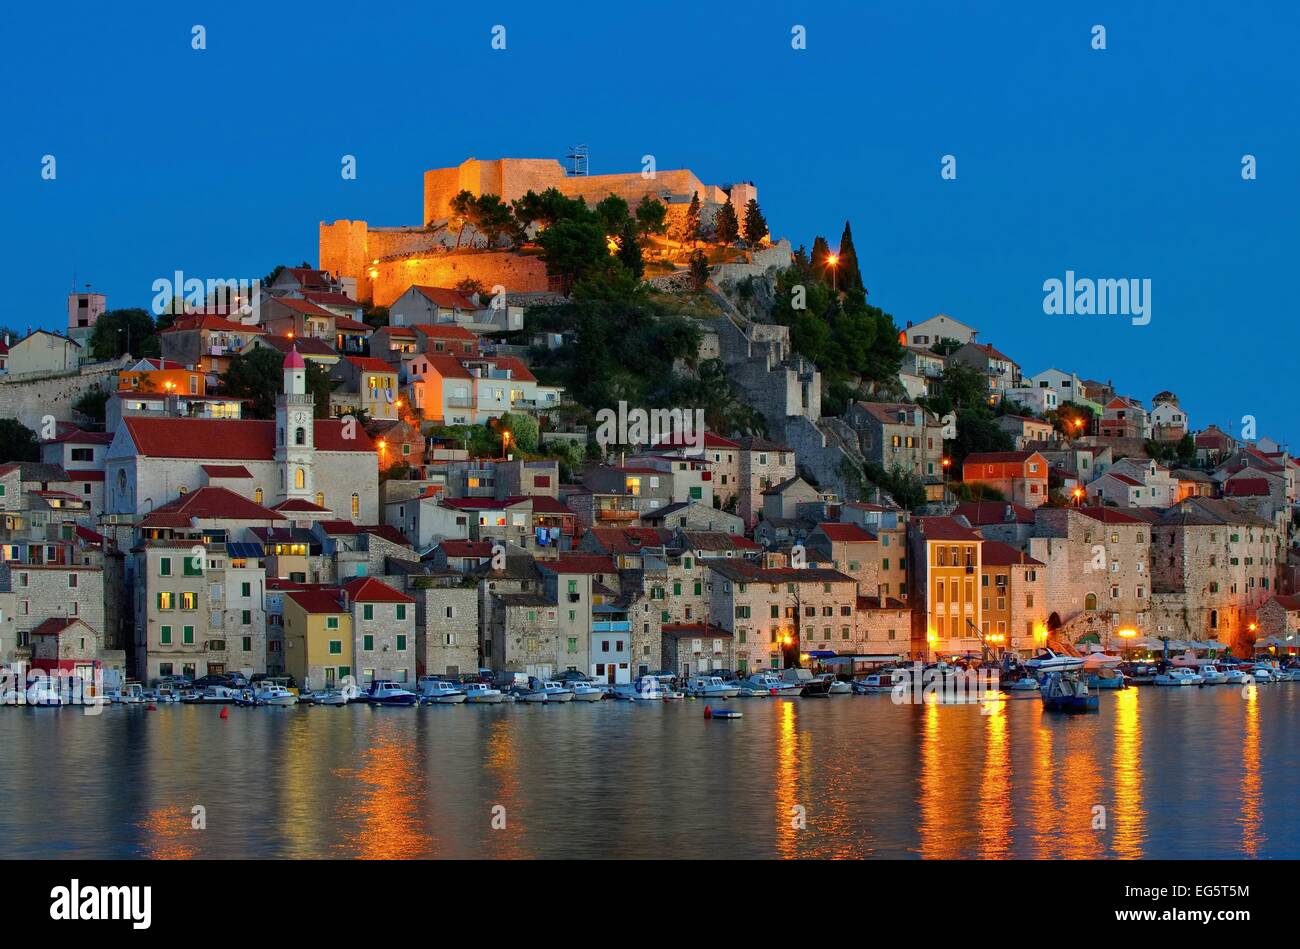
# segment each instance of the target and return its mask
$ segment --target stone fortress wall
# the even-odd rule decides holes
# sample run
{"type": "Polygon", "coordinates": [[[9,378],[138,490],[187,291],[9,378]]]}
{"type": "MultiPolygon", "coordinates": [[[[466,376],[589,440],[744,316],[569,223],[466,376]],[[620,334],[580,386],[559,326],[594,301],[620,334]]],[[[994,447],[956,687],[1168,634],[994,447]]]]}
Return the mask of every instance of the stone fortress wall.
{"type": "Polygon", "coordinates": [[[553,187],[570,197],[582,197],[591,206],[612,193],[624,198],[633,209],[643,196],[654,196],[667,203],[669,227],[682,221],[694,193],[700,194],[702,222],[708,224],[729,195],[740,216],[748,200],[757,198],[757,188],[746,181],[729,186],[705,185],[689,169],[658,171],[650,178],[640,172],[570,177],[555,159],[509,159],[479,160],[471,158],[456,167],[430,170],[425,173],[421,226],[372,228],[363,220],[342,220],[320,224],[320,268],[357,281],[357,299],[386,307],[414,282],[447,287],[469,277],[489,286],[501,284],[510,292],[545,292],[550,288],[543,262],[532,256],[470,248],[453,252],[426,226],[448,220],[451,200],[463,189],[476,195],[495,194],[510,202],[532,190],[538,193],[553,187]]]}

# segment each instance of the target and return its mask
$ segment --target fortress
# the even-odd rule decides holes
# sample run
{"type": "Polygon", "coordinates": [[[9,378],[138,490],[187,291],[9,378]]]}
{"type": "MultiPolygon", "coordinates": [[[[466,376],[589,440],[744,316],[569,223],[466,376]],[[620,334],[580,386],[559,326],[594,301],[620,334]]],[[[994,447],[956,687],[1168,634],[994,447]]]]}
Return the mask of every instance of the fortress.
{"type": "Polygon", "coordinates": [[[482,160],[471,158],[455,167],[429,170],[424,175],[422,223],[416,226],[372,227],[364,221],[342,220],[320,224],[319,267],[337,276],[356,280],[356,299],[378,306],[388,306],[412,284],[450,287],[465,279],[476,279],[488,287],[499,284],[512,293],[544,292],[552,288],[544,264],[536,254],[490,249],[479,235],[456,247],[458,229],[449,227],[450,202],[462,189],[475,195],[496,194],[507,202],[521,198],[529,190],[539,193],[553,187],[570,197],[581,197],[593,206],[611,193],[624,198],[632,209],[648,194],[667,205],[669,232],[684,219],[693,195],[700,194],[702,222],[708,224],[729,196],[740,215],[749,199],[758,199],[753,183],[743,182],[730,185],[705,185],[689,169],[604,175],[570,175],[555,159],[506,159],[482,160]]]}

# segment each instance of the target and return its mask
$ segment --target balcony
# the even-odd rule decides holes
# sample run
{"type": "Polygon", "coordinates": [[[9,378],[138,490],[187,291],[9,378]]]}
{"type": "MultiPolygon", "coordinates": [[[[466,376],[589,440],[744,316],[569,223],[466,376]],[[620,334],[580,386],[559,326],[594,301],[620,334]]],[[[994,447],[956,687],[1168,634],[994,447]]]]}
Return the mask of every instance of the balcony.
{"type": "Polygon", "coordinates": [[[613,621],[593,622],[591,627],[593,632],[624,633],[630,632],[630,621],[625,620],[621,621],[613,621]]]}
{"type": "Polygon", "coordinates": [[[598,521],[621,522],[626,522],[637,519],[638,513],[634,510],[612,509],[598,509],[596,512],[596,517],[598,521]]]}

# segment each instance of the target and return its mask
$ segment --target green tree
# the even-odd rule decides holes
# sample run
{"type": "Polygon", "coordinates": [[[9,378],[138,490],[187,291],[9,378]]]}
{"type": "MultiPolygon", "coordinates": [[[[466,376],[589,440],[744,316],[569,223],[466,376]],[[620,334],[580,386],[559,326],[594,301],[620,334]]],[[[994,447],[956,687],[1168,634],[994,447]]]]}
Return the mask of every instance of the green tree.
{"type": "Polygon", "coordinates": [[[232,396],[250,400],[247,412],[252,418],[267,419],[274,417],[276,400],[283,389],[283,368],[284,356],[270,347],[260,346],[247,350],[233,357],[227,369],[220,377],[223,391],[232,396]]]}
{"type": "Polygon", "coordinates": [[[726,203],[718,211],[715,217],[714,225],[715,237],[717,241],[723,244],[733,244],[739,237],[739,224],[736,212],[729,197],[726,203]]]}
{"type": "Polygon", "coordinates": [[[701,204],[698,191],[695,191],[687,211],[683,227],[683,241],[693,242],[699,238],[701,223],[701,204]]]}
{"type": "Polygon", "coordinates": [[[539,444],[540,429],[537,419],[528,413],[520,412],[512,412],[502,416],[498,423],[497,431],[506,430],[511,433],[510,443],[521,451],[531,454],[537,452],[539,444]]]}
{"type": "Polygon", "coordinates": [[[605,231],[597,219],[592,215],[582,220],[561,220],[546,228],[537,238],[542,250],[541,256],[551,274],[560,277],[566,293],[580,280],[598,271],[608,268],[610,260],[605,231]]]}
{"type": "Polygon", "coordinates": [[[846,291],[865,290],[860,271],[858,258],[852,236],[850,223],[846,220],[841,238],[838,256],[838,273],[837,284],[840,289],[846,291]]]}
{"type": "Polygon", "coordinates": [[[582,198],[571,199],[554,187],[545,190],[540,195],[530,190],[521,198],[512,202],[514,216],[522,228],[535,223],[545,228],[561,220],[569,220],[582,217],[588,210],[582,198]]]}
{"type": "Polygon", "coordinates": [[[607,235],[616,235],[621,233],[630,215],[629,207],[626,200],[611,193],[596,205],[595,212],[607,235]]]}
{"type": "Polygon", "coordinates": [[[620,262],[627,271],[639,279],[644,275],[644,264],[642,252],[638,237],[638,226],[633,220],[629,219],[624,222],[621,232],[618,258],[620,262]]]}
{"type": "Polygon", "coordinates": [[[829,285],[830,279],[828,261],[831,254],[828,243],[824,237],[818,236],[814,238],[810,260],[810,265],[814,274],[829,285]]]}
{"type": "Polygon", "coordinates": [[[751,198],[745,206],[744,231],[745,240],[751,247],[759,244],[768,233],[768,225],[756,200],[751,198]]]}
{"type": "Polygon", "coordinates": [[[73,405],[73,410],[89,419],[99,427],[103,427],[106,422],[106,406],[109,393],[98,384],[89,388],[73,405]]]}
{"type": "Polygon", "coordinates": [[[36,433],[13,418],[0,418],[0,462],[39,461],[41,453],[36,433]]]}
{"type": "MultiPolygon", "coordinates": [[[[321,364],[312,360],[306,360],[306,391],[314,397],[314,418],[321,419],[329,418],[331,414],[330,396],[340,383],[330,378],[329,371],[321,364]]],[[[281,377],[280,387],[282,388],[283,382],[281,377]]],[[[279,396],[279,389],[275,395],[279,396]]]]}
{"type": "Polygon", "coordinates": [[[667,208],[662,202],[650,195],[644,195],[637,207],[635,214],[638,230],[643,237],[665,234],[667,208]]]}
{"type": "Polygon", "coordinates": [[[694,291],[698,293],[704,291],[710,277],[710,266],[707,254],[698,249],[691,253],[689,260],[689,269],[691,285],[694,291]]]}
{"type": "Polygon", "coordinates": [[[113,360],[128,353],[143,357],[156,357],[160,355],[160,345],[156,333],[157,328],[153,317],[146,310],[138,308],[108,310],[96,322],[88,343],[92,358],[97,361],[113,360]]]}

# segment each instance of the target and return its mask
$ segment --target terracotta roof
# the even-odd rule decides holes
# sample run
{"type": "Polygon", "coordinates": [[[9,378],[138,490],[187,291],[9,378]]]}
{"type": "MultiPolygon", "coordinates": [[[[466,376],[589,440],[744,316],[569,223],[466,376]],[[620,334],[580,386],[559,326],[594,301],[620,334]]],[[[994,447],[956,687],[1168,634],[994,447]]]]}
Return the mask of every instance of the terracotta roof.
{"type": "MultiPolygon", "coordinates": [[[[180,458],[240,461],[245,460],[272,461],[275,453],[275,422],[271,420],[217,420],[131,416],[123,421],[141,457],[180,458]]],[[[314,441],[317,451],[375,452],[374,443],[361,427],[353,426],[355,438],[343,438],[344,421],[340,419],[314,420],[314,441]]]]}
{"type": "Polygon", "coordinates": [[[1224,495],[1229,497],[1246,496],[1266,496],[1270,494],[1270,485],[1266,478],[1232,478],[1224,482],[1224,495]]]}
{"type": "Polygon", "coordinates": [[[139,527],[189,527],[192,518],[207,519],[278,521],[285,520],[282,516],[223,487],[204,486],[189,492],[155,509],[140,522],[139,527]]]}
{"type": "Polygon", "coordinates": [[[291,297],[274,297],[276,302],[294,311],[308,316],[328,318],[332,320],[338,319],[335,314],[313,303],[309,300],[291,297]]]}
{"type": "Polygon", "coordinates": [[[84,623],[81,619],[74,617],[52,617],[45,620],[30,631],[30,635],[39,636],[58,635],[71,626],[78,623],[84,623]]]}
{"type": "Polygon", "coordinates": [[[338,353],[324,340],[316,337],[304,336],[295,338],[277,335],[265,335],[261,340],[278,351],[286,354],[295,348],[301,356],[337,357],[338,353]]]}
{"type": "Polygon", "coordinates": [[[750,539],[739,535],[734,535],[719,531],[682,531],[683,535],[689,547],[695,550],[761,550],[761,545],[750,539]]]}
{"type": "Polygon", "coordinates": [[[849,523],[823,522],[818,525],[818,529],[833,542],[877,542],[877,538],[857,524],[849,523]]]}
{"type": "Polygon", "coordinates": [[[1143,519],[1115,508],[1100,506],[1077,508],[1078,512],[1083,515],[1103,523],[1122,524],[1131,524],[1144,523],[1143,519]]]}
{"type": "Polygon", "coordinates": [[[671,531],[652,528],[592,528],[587,532],[598,541],[602,549],[611,554],[620,554],[639,553],[644,547],[660,547],[669,544],[674,536],[671,531]]]}
{"type": "Polygon", "coordinates": [[[302,498],[289,498],[272,506],[271,510],[278,511],[301,512],[321,512],[328,511],[329,509],[302,498]]]}
{"type": "Polygon", "coordinates": [[[105,480],[105,472],[96,470],[84,470],[75,469],[67,471],[68,481],[81,482],[101,482],[105,480]]]}
{"type": "Polygon", "coordinates": [[[345,614],[349,611],[341,605],[336,593],[325,589],[298,589],[285,591],[285,597],[292,600],[309,613],[316,614],[345,614]]]}
{"type": "Polygon", "coordinates": [[[617,574],[617,569],[612,559],[605,556],[581,553],[562,553],[557,559],[538,561],[537,567],[561,574],[617,574]]]}
{"type": "Polygon", "coordinates": [[[1271,598],[1286,610],[1291,611],[1300,610],[1300,595],[1288,595],[1278,594],[1271,598]]]}
{"type": "Polygon", "coordinates": [[[1140,487],[1144,486],[1142,482],[1121,473],[1110,471],[1102,475],[1102,478],[1109,477],[1125,485],[1132,487],[1140,487]]]}
{"type": "Polygon", "coordinates": [[[88,432],[74,428],[51,439],[46,443],[95,444],[110,444],[114,434],[106,432],[88,432]]]}
{"type": "Polygon", "coordinates": [[[488,558],[492,556],[494,543],[487,541],[451,540],[444,540],[437,547],[449,557],[459,557],[488,558]]]}
{"type": "Polygon", "coordinates": [[[963,516],[974,526],[987,526],[1004,523],[1035,524],[1035,517],[1033,511],[1023,506],[1004,501],[977,501],[961,503],[953,512],[953,516],[963,516]],[[1009,507],[1012,515],[1009,520],[1006,515],[1009,507]]]}
{"type": "Polygon", "coordinates": [[[926,541],[935,540],[947,541],[951,540],[970,541],[981,541],[982,537],[975,531],[950,517],[934,516],[927,516],[913,519],[917,531],[926,541]]]}
{"type": "Polygon", "coordinates": [[[290,348],[283,361],[282,368],[286,370],[291,369],[305,369],[306,365],[301,354],[296,345],[290,348]]]}
{"type": "Polygon", "coordinates": [[[251,479],[252,475],[244,465],[205,465],[200,466],[210,479],[214,478],[237,479],[251,479]]]}
{"type": "Polygon", "coordinates": [[[431,369],[444,378],[450,378],[469,379],[473,378],[472,374],[462,366],[460,362],[448,353],[425,353],[421,358],[427,361],[431,369]]]}
{"type": "Polygon", "coordinates": [[[1045,566],[1042,562],[1038,561],[1022,551],[1002,542],[992,541],[985,541],[981,549],[981,563],[986,566],[1004,566],[1016,564],[1031,566],[1045,566]]]}
{"type": "Polygon", "coordinates": [[[414,599],[388,585],[370,577],[354,579],[344,584],[343,588],[348,594],[351,600],[357,602],[372,602],[415,603],[414,599]]]}
{"type": "Polygon", "coordinates": [[[285,268],[283,272],[288,274],[292,277],[301,285],[306,285],[310,282],[319,285],[329,285],[329,274],[324,270],[301,267],[285,268]]]}
{"type": "Polygon", "coordinates": [[[389,373],[396,372],[395,367],[384,360],[372,357],[367,357],[347,356],[347,361],[354,366],[361,370],[369,372],[384,372],[389,373]]]}
{"type": "Polygon", "coordinates": [[[456,324],[417,324],[412,325],[410,329],[420,334],[434,339],[467,341],[477,343],[478,337],[472,332],[456,324]]]}
{"type": "Polygon", "coordinates": [[[334,291],[302,291],[304,298],[318,305],[325,306],[333,306],[353,308],[360,308],[361,304],[340,292],[334,291]]]}
{"type": "Polygon", "coordinates": [[[268,331],[257,325],[241,323],[218,315],[205,314],[178,317],[169,328],[160,331],[160,334],[196,330],[239,332],[261,335],[265,335],[268,331]]]}
{"type": "MultiPolygon", "coordinates": [[[[703,448],[740,449],[739,444],[707,430],[703,435],[703,448]]],[[[653,446],[654,450],[664,450],[679,447],[692,447],[696,444],[697,438],[688,439],[682,434],[678,433],[667,439],[653,446]]]]}
{"type": "Polygon", "coordinates": [[[1017,365],[1012,358],[994,348],[991,344],[983,344],[971,342],[970,345],[984,353],[988,358],[1008,362],[1014,365],[1017,365]]]}
{"type": "Polygon", "coordinates": [[[374,330],[370,325],[347,317],[335,316],[335,331],[362,332],[370,333],[374,330]]]}
{"type": "Polygon", "coordinates": [[[1004,452],[990,452],[972,453],[966,456],[963,462],[963,467],[974,464],[1023,463],[1038,452],[1028,451],[1006,451],[1004,452]]]}
{"type": "Polygon", "coordinates": [[[414,285],[410,288],[415,290],[437,306],[447,308],[455,308],[467,310],[477,309],[474,303],[465,295],[453,289],[435,287],[423,285],[414,285]]]}

